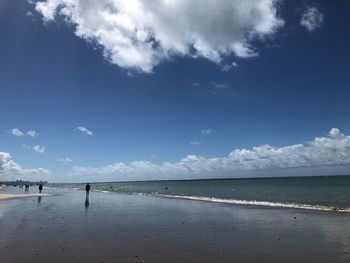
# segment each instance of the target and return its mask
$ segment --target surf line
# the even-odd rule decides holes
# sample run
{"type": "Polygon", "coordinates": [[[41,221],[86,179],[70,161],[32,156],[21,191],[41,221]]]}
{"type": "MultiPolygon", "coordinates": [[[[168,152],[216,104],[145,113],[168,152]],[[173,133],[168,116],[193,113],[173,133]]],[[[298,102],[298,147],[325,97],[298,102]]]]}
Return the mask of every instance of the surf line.
{"type": "Polygon", "coordinates": [[[171,198],[176,198],[190,200],[203,201],[219,203],[233,204],[242,205],[248,205],[261,206],[272,207],[291,208],[302,209],[322,211],[328,211],[343,212],[350,213],[350,208],[343,208],[330,206],[318,205],[300,204],[294,203],[272,202],[252,200],[229,199],[224,199],[211,197],[197,196],[170,195],[160,194],[156,196],[171,198]]]}

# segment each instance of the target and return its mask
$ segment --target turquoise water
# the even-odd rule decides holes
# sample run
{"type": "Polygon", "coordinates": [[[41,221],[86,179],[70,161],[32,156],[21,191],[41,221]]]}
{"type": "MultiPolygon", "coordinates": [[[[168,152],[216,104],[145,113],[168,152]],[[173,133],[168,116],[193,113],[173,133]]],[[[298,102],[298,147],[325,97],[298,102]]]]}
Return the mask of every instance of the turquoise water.
{"type": "MultiPolygon", "coordinates": [[[[150,195],[217,202],[238,204],[301,208],[319,210],[333,210],[350,212],[350,176],[332,176],[328,177],[304,177],[282,178],[240,179],[202,180],[170,181],[121,182],[111,183],[91,183],[91,191],[101,191],[107,193],[118,192],[116,193],[139,194],[150,195]]],[[[54,187],[61,187],[79,189],[84,189],[85,184],[55,184],[54,187]]]]}

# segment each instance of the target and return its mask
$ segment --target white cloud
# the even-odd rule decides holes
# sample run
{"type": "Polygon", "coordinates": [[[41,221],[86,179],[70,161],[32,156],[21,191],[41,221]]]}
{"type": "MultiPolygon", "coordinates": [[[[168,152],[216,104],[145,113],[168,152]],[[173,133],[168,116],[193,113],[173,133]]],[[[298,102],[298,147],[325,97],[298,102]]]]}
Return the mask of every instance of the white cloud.
{"type": "Polygon", "coordinates": [[[17,128],[13,128],[11,131],[11,134],[18,137],[24,136],[24,133],[17,128]]]}
{"type": "Polygon", "coordinates": [[[91,136],[93,135],[93,132],[86,128],[82,126],[78,126],[80,127],[77,127],[77,131],[78,130],[83,134],[85,134],[91,136]]]}
{"type": "Polygon", "coordinates": [[[23,144],[23,147],[34,151],[38,153],[42,153],[41,154],[45,152],[45,148],[44,146],[36,145],[31,146],[29,145],[23,144]]]}
{"type": "MultiPolygon", "coordinates": [[[[21,137],[25,135],[24,132],[23,132],[17,128],[13,128],[11,131],[11,134],[18,137],[21,137]]],[[[35,137],[39,135],[39,133],[37,131],[33,130],[29,130],[26,132],[26,136],[27,135],[31,137],[35,137]]]]}
{"type": "Polygon", "coordinates": [[[66,157],[67,158],[62,158],[58,160],[59,162],[68,163],[72,162],[72,160],[70,158],[66,157]]]}
{"type": "MultiPolygon", "coordinates": [[[[275,170],[279,171],[279,175],[283,175],[283,171],[290,169],[302,168],[306,169],[310,168],[325,167],[328,172],[330,166],[333,171],[338,167],[345,167],[346,171],[350,172],[350,135],[344,135],[338,129],[333,128],[327,137],[317,137],[312,141],[305,143],[279,147],[275,147],[268,145],[264,145],[247,149],[237,149],[233,151],[225,157],[217,157],[207,158],[195,155],[189,155],[177,162],[165,162],[157,164],[147,161],[137,161],[127,164],[121,162],[96,168],[75,166],[70,174],[77,177],[81,176],[94,178],[96,180],[128,180],[151,179],[217,178],[222,177],[235,177],[243,174],[252,176],[254,172],[268,171],[266,175],[271,175],[275,170]]],[[[323,172],[324,168],[318,171],[323,172]]]]}
{"type": "Polygon", "coordinates": [[[23,168],[14,161],[13,161],[11,156],[9,153],[0,151],[0,180],[26,179],[27,180],[40,180],[47,179],[47,178],[51,173],[50,171],[44,168],[28,169],[23,168]]]}
{"type": "Polygon", "coordinates": [[[222,57],[234,54],[239,57],[250,57],[258,54],[252,45],[253,39],[263,39],[273,34],[285,23],[277,14],[277,4],[280,0],[226,0],[214,1],[210,0],[192,1],[178,0],[180,1],[158,0],[147,1],[139,0],[108,0],[90,1],[68,0],[48,0],[36,2],[36,10],[41,13],[45,22],[53,21],[59,16],[75,26],[75,34],[82,39],[95,43],[103,49],[104,55],[111,62],[125,68],[132,68],[150,73],[155,65],[174,56],[202,57],[217,63],[221,61],[222,57]]]}
{"type": "Polygon", "coordinates": [[[313,31],[318,28],[322,26],[324,19],[324,15],[315,7],[308,7],[303,14],[300,21],[300,24],[305,27],[308,31],[313,31]]]}
{"type": "Polygon", "coordinates": [[[44,146],[36,145],[34,147],[33,145],[33,150],[38,153],[44,153],[45,151],[45,147],[44,146]]]}
{"type": "Polygon", "coordinates": [[[39,133],[34,130],[28,130],[27,133],[27,135],[31,137],[35,137],[39,135],[39,133]]]}
{"type": "Polygon", "coordinates": [[[208,135],[212,133],[214,131],[212,129],[208,128],[206,129],[202,129],[201,132],[202,135],[208,135]]]}

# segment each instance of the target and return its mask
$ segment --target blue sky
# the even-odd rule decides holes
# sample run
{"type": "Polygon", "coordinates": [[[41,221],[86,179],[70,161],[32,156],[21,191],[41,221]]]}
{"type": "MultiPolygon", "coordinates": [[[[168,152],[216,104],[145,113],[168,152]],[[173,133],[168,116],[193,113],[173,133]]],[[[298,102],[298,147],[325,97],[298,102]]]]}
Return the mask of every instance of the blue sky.
{"type": "Polygon", "coordinates": [[[348,173],[350,161],[349,85],[350,37],[348,25],[350,5],[347,1],[287,1],[259,0],[260,6],[253,1],[218,1],[215,10],[204,0],[200,7],[190,1],[171,8],[161,0],[156,10],[152,5],[139,7],[139,1],[103,0],[69,6],[67,0],[59,0],[60,6],[53,6],[54,1],[2,0],[0,7],[0,179],[22,178],[45,179],[52,181],[86,181],[233,177],[256,175],[302,175],[306,166],[309,174],[348,173]],[[252,148],[269,144],[275,153],[268,150],[261,156],[252,148]],[[297,159],[314,152],[325,152],[317,160],[297,159]],[[304,145],[304,150],[285,153],[283,146],[304,145]],[[323,139],[333,147],[315,144],[315,137],[323,139]],[[106,17],[96,16],[98,9],[104,10],[108,9],[106,17]],[[240,151],[238,160],[230,158],[235,150],[240,151]],[[248,14],[241,15],[241,10],[251,10],[248,14]],[[170,167],[175,172],[168,176],[170,167]],[[241,149],[247,149],[249,157],[241,149]]]}

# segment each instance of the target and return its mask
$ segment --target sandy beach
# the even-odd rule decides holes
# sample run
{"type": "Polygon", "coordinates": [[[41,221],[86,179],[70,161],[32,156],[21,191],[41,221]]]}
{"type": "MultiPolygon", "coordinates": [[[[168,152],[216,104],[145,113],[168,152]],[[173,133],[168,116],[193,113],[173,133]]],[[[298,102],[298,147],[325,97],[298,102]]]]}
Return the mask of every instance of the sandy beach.
{"type": "Polygon", "coordinates": [[[333,212],[312,211],[297,209],[284,209],[218,204],[206,202],[120,194],[90,193],[89,201],[85,199],[85,193],[78,190],[51,190],[46,192],[53,195],[0,201],[0,263],[51,262],[202,262],[346,262],[350,262],[350,214],[333,212]]]}

